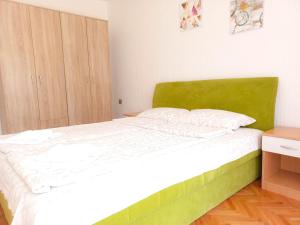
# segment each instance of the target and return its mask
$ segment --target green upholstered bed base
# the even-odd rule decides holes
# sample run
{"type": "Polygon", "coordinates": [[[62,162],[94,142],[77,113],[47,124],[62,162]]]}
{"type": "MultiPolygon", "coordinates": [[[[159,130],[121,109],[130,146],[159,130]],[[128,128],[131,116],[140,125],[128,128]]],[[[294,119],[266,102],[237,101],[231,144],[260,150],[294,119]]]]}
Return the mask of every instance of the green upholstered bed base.
{"type": "MultiPolygon", "coordinates": [[[[186,181],[179,183],[157,193],[115,214],[100,222],[95,225],[188,225],[201,216],[210,210],[259,177],[261,173],[261,152],[258,150],[247,155],[242,158],[224,165],[218,169],[210,171],[186,181]]],[[[12,215],[8,208],[7,203],[3,195],[0,192],[0,202],[10,225],[12,219],[12,215]]]]}
{"type": "MultiPolygon", "coordinates": [[[[211,209],[213,208],[248,184],[260,177],[261,171],[261,154],[259,150],[249,154],[238,160],[229,163],[215,170],[207,172],[191,179],[170,187],[155,194],[95,224],[97,225],[188,225],[211,209]]],[[[272,77],[267,78],[249,78],[182,82],[162,83],[157,85],[154,93],[153,102],[153,107],[173,107],[190,109],[203,108],[210,108],[227,110],[246,114],[256,119],[258,121],[250,127],[265,130],[270,129],[274,127],[274,115],[278,81],[278,78],[272,77]]],[[[10,214],[3,196],[0,195],[1,205],[4,207],[9,220],[10,214]]]]}
{"type": "Polygon", "coordinates": [[[201,216],[210,210],[259,177],[261,173],[261,162],[260,151],[255,151],[240,159],[225,165],[215,170],[203,174],[199,176],[170,187],[155,194],[100,222],[95,225],[188,225],[201,216]]]}

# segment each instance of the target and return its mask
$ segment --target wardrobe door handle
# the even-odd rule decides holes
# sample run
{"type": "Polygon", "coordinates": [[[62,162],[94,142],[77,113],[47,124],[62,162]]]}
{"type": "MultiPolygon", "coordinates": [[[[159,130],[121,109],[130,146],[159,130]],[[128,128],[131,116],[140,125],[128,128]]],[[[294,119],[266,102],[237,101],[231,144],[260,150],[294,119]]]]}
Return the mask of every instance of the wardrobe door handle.
{"type": "Polygon", "coordinates": [[[34,79],[34,75],[30,75],[30,77],[32,84],[36,85],[36,79],[34,79]]]}
{"type": "Polygon", "coordinates": [[[42,83],[42,76],[40,75],[38,75],[38,79],[41,86],[42,83]]]}

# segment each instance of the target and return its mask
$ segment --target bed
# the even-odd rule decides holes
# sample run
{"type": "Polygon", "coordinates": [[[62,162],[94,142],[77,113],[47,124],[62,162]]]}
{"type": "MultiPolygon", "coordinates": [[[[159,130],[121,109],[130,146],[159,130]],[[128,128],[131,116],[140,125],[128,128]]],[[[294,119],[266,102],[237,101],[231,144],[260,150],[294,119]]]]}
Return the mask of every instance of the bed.
{"type": "MultiPolygon", "coordinates": [[[[247,153],[239,154],[238,148],[231,153],[236,157],[230,158],[222,164],[192,175],[186,169],[191,162],[198,168],[197,162],[204,164],[205,160],[197,157],[198,152],[193,146],[206,145],[206,143],[196,143],[188,148],[184,146],[187,150],[187,154],[177,151],[178,155],[174,154],[174,162],[180,162],[172,165],[166,164],[170,168],[157,172],[154,177],[150,176],[155,170],[142,171],[139,175],[142,182],[137,182],[126,177],[125,173],[112,183],[111,190],[115,190],[115,196],[107,198],[106,193],[101,193],[101,183],[98,194],[90,195],[86,193],[79,195],[70,195],[69,202],[84,210],[74,211],[70,213],[68,207],[62,207],[58,210],[56,215],[63,224],[78,224],[77,214],[82,211],[88,214],[90,209],[99,208],[99,219],[92,218],[93,223],[99,225],[187,225],[256,179],[260,176],[261,156],[259,148],[253,149],[249,148],[247,153]],[[155,178],[162,179],[164,174],[166,182],[153,185],[155,178]],[[147,192],[140,193],[139,188],[140,183],[144,183],[142,187],[147,188],[147,192]],[[93,199],[93,204],[86,204],[88,198],[93,199]],[[187,164],[181,163],[180,159],[187,159],[187,164]],[[172,178],[169,186],[167,180],[172,178]],[[102,208],[106,213],[100,212],[102,208]],[[119,205],[116,208],[114,202],[119,205]],[[174,170],[175,175],[171,176],[174,170]]],[[[154,94],[153,107],[170,107],[192,109],[204,108],[221,109],[246,114],[256,119],[256,123],[249,127],[254,129],[244,128],[235,134],[239,137],[253,136],[253,143],[257,142],[259,133],[253,129],[266,130],[273,128],[274,124],[274,114],[278,80],[274,77],[258,78],[234,79],[183,82],[163,83],[157,85],[154,94]]],[[[0,200],[7,219],[10,223],[19,225],[24,224],[31,224],[20,220],[31,216],[30,213],[37,215],[36,221],[53,215],[38,211],[52,204],[54,208],[58,197],[68,196],[69,189],[65,188],[64,192],[57,194],[55,190],[52,198],[46,198],[47,194],[43,194],[32,196],[32,194],[24,195],[22,199],[23,209],[36,200],[44,197],[44,204],[17,220],[16,215],[22,214],[22,209],[16,202],[13,213],[9,206],[8,196],[0,193],[0,200]]],[[[100,124],[76,126],[77,132],[87,129],[91,132],[101,132],[101,127],[111,126],[104,123],[100,124]]],[[[11,183],[20,183],[14,192],[15,198],[19,193],[23,184],[18,176],[11,175],[11,183]]],[[[134,129],[137,134],[141,135],[139,129],[122,125],[116,129],[120,132],[124,128],[124,135],[130,132],[126,129],[134,129]]],[[[155,164],[163,166],[170,155],[160,156],[161,161],[155,164]]],[[[91,181],[91,188],[97,190],[99,183],[91,181]]],[[[220,138],[219,143],[225,142],[230,143],[233,139],[220,138]]],[[[2,170],[9,170],[9,167],[4,168],[2,163],[2,170]]],[[[125,142],[131,139],[129,134],[128,139],[124,139],[125,142]]],[[[68,134],[68,128],[63,128],[68,134]]],[[[216,144],[218,140],[211,144],[216,144]]]]}

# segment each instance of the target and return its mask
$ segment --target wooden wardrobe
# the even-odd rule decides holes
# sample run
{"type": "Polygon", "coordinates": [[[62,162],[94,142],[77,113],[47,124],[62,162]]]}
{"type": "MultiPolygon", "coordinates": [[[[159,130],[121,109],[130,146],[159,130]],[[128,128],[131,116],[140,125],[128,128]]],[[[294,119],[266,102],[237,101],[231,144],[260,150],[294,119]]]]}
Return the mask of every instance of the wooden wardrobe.
{"type": "Polygon", "coordinates": [[[6,134],[32,129],[39,129],[80,124],[99,122],[111,120],[111,80],[109,66],[108,29],[106,21],[99,20],[26,5],[5,0],[0,0],[0,104],[2,132],[6,134]]]}

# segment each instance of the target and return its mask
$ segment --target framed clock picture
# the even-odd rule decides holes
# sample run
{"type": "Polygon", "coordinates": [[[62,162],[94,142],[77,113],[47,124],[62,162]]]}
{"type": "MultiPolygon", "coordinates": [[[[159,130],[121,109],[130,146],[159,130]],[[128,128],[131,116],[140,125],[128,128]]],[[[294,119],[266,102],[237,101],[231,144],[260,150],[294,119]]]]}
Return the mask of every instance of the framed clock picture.
{"type": "Polygon", "coordinates": [[[232,0],[231,3],[231,33],[233,34],[245,31],[257,29],[263,27],[264,0],[232,0]]]}

